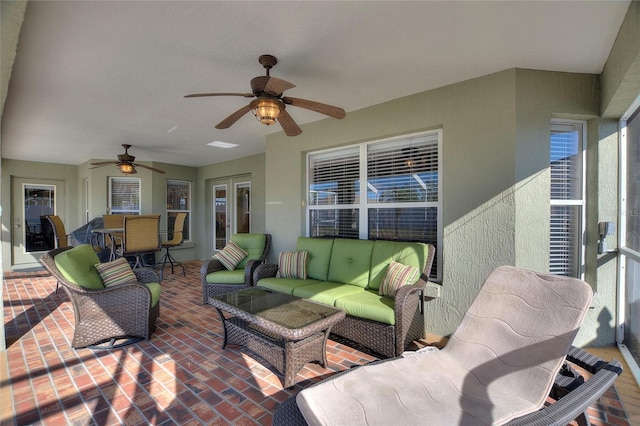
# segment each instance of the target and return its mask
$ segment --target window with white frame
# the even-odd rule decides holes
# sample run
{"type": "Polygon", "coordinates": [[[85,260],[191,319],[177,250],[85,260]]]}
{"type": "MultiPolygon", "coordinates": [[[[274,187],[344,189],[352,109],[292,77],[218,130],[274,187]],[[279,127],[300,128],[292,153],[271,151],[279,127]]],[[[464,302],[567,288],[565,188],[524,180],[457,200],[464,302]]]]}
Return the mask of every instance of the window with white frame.
{"type": "Polygon", "coordinates": [[[580,121],[566,120],[552,120],[550,132],[550,214],[549,272],[553,274],[580,278],[583,273],[584,253],[583,246],[584,220],[584,176],[585,166],[585,123],[580,121]]]}
{"type": "Polygon", "coordinates": [[[191,182],[179,180],[167,180],[167,230],[169,240],[173,234],[174,225],[177,214],[181,212],[186,212],[187,214],[184,225],[183,234],[184,241],[190,241],[191,197],[191,182]]]}
{"type": "Polygon", "coordinates": [[[439,281],[441,274],[441,201],[440,156],[442,132],[438,130],[361,144],[325,151],[310,153],[307,160],[308,180],[307,234],[312,237],[332,237],[426,242],[436,246],[436,256],[432,277],[439,281]]]}
{"type": "Polygon", "coordinates": [[[109,214],[129,214],[138,215],[141,213],[140,190],[140,178],[122,177],[109,177],[109,214]]]}

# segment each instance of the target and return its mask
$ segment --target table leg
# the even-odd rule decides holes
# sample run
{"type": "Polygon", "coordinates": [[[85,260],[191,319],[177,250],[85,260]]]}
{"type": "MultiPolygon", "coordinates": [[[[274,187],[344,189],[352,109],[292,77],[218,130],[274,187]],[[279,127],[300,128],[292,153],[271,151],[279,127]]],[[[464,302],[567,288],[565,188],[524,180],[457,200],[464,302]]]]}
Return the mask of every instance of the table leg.
{"type": "Polygon", "coordinates": [[[222,312],[219,308],[215,308],[217,312],[220,317],[222,324],[224,333],[223,338],[222,349],[226,348],[227,340],[227,332],[226,319],[222,312]]]}

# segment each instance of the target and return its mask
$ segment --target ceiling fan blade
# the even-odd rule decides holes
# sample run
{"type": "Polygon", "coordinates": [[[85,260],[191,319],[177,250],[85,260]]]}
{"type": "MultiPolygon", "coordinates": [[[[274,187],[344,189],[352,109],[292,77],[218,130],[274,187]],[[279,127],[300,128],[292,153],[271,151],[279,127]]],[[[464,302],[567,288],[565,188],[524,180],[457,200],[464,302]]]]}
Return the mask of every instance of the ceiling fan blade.
{"type": "Polygon", "coordinates": [[[283,109],[280,113],[278,120],[287,136],[297,136],[303,132],[287,111],[283,109]]]}
{"type": "Polygon", "coordinates": [[[276,95],[280,95],[282,93],[286,90],[296,87],[297,86],[293,84],[284,80],[273,77],[269,77],[269,79],[264,88],[264,92],[276,95]]]}
{"type": "Polygon", "coordinates": [[[224,129],[228,128],[241,118],[244,115],[252,109],[251,104],[248,104],[230,115],[215,126],[215,128],[220,129],[224,129]]]}
{"type": "Polygon", "coordinates": [[[137,163],[133,163],[131,164],[135,167],[139,167],[147,169],[158,173],[165,174],[165,171],[155,168],[141,164],[137,163]]]}
{"type": "Polygon", "coordinates": [[[254,95],[253,93],[197,93],[195,94],[190,94],[183,96],[186,98],[202,97],[221,96],[238,96],[250,98],[255,96],[254,95]]]}
{"type": "Polygon", "coordinates": [[[107,161],[105,162],[98,162],[90,163],[90,165],[95,166],[97,167],[92,167],[90,168],[95,168],[107,165],[119,164],[115,161],[107,161]]]}
{"type": "Polygon", "coordinates": [[[324,114],[334,118],[341,119],[346,116],[344,109],[337,107],[313,101],[298,98],[284,97],[283,96],[282,100],[285,104],[292,105],[324,114]]]}

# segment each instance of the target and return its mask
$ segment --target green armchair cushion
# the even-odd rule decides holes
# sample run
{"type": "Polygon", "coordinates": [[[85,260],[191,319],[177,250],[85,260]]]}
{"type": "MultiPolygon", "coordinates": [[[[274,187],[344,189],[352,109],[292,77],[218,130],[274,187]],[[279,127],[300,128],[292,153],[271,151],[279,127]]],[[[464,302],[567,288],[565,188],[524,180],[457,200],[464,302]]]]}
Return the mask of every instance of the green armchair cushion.
{"type": "Polygon", "coordinates": [[[152,283],[146,283],[145,285],[147,286],[151,293],[151,306],[154,308],[159,301],[162,289],[160,283],[154,282],[150,282],[152,283]]]}
{"type": "Polygon", "coordinates": [[[334,239],[329,239],[302,237],[298,237],[296,247],[296,251],[306,251],[309,253],[307,263],[307,278],[323,281],[328,281],[329,266],[332,253],[332,248],[334,243],[334,239]]]}
{"type": "Polygon", "coordinates": [[[55,263],[57,267],[66,279],[72,283],[84,288],[95,289],[105,288],[103,282],[99,274],[94,265],[100,262],[100,261],[92,246],[87,244],[82,244],[58,254],[55,257],[55,263]]]}
{"type": "Polygon", "coordinates": [[[242,269],[244,270],[248,262],[252,260],[259,259],[262,255],[265,249],[266,239],[266,234],[246,233],[232,234],[231,241],[248,253],[246,257],[237,265],[235,269],[242,269]]]}
{"type": "Polygon", "coordinates": [[[231,271],[224,269],[207,274],[206,281],[210,283],[228,284],[232,284],[245,285],[245,273],[244,269],[236,269],[231,271]]]}
{"type": "Polygon", "coordinates": [[[368,285],[370,271],[372,251],[375,242],[368,240],[335,239],[332,250],[329,270],[328,281],[353,285],[364,288],[368,285]]]}
{"type": "Polygon", "coordinates": [[[395,325],[394,305],[395,302],[393,298],[380,295],[377,290],[364,290],[364,291],[338,298],[335,302],[335,307],[342,309],[349,315],[391,325],[395,325]]]}

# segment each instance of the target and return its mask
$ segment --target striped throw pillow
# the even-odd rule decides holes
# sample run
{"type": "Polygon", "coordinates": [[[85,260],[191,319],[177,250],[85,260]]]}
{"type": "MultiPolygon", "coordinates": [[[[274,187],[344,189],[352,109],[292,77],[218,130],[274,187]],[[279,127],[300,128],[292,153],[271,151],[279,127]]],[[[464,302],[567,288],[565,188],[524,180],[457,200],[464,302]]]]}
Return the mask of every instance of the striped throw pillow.
{"type": "Polygon", "coordinates": [[[232,241],[230,240],[224,248],[219,252],[214,255],[213,258],[217,259],[226,269],[230,270],[234,270],[237,266],[248,254],[248,253],[232,241]]]}
{"type": "Polygon", "coordinates": [[[129,282],[137,282],[137,278],[131,267],[126,259],[122,257],[110,262],[96,264],[94,265],[99,274],[102,279],[104,286],[107,287],[129,282]]]}
{"type": "Polygon", "coordinates": [[[279,255],[277,277],[284,278],[307,279],[307,265],[308,251],[295,251],[293,252],[281,252],[279,255]]]}
{"type": "Polygon", "coordinates": [[[414,266],[406,265],[393,261],[391,261],[388,267],[386,274],[381,283],[379,290],[379,294],[384,296],[395,297],[395,293],[401,286],[413,284],[419,279],[419,270],[414,266]]]}

